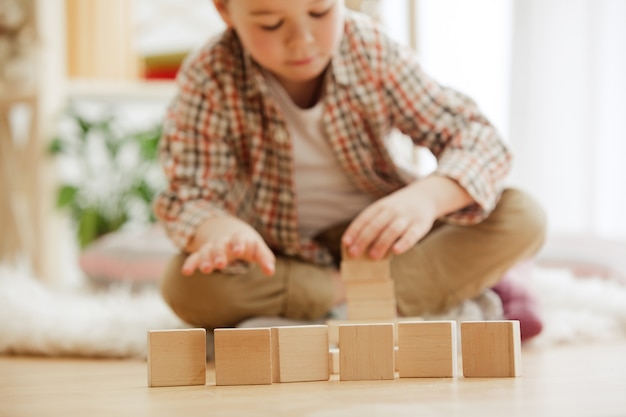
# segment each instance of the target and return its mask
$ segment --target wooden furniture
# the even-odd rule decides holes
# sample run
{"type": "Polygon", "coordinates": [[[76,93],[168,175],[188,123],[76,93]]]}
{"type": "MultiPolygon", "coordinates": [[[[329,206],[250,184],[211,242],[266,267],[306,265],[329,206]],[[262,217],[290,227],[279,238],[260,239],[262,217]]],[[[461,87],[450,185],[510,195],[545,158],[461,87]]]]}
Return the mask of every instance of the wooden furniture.
{"type": "Polygon", "coordinates": [[[45,215],[45,200],[44,183],[45,179],[42,174],[44,150],[39,137],[39,104],[36,92],[0,91],[0,196],[0,254],[0,260],[14,261],[23,256],[30,260],[36,274],[43,274],[44,252],[43,226],[45,215]],[[15,123],[16,116],[22,116],[30,121],[19,124],[15,123]],[[21,132],[21,127],[26,128],[27,132],[21,132]]]}
{"type": "Polygon", "coordinates": [[[133,2],[126,0],[66,0],[67,42],[67,69],[69,78],[90,78],[116,80],[137,79],[139,74],[139,60],[133,48],[133,2]]]}

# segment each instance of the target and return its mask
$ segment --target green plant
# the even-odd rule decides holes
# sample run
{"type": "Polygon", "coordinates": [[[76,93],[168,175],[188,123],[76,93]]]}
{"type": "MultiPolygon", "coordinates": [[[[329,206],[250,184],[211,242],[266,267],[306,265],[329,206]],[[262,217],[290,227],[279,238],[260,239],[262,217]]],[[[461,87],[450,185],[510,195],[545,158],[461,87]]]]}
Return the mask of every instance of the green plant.
{"type": "Polygon", "coordinates": [[[142,131],[127,132],[121,127],[113,113],[109,112],[94,118],[88,118],[71,107],[63,118],[61,133],[51,142],[48,151],[58,162],[60,181],[56,196],[58,208],[68,211],[76,227],[77,237],[80,247],[83,248],[98,237],[117,230],[127,223],[149,223],[155,220],[151,207],[151,203],[157,191],[163,185],[163,176],[157,162],[157,151],[161,130],[160,126],[154,126],[142,131]]]}

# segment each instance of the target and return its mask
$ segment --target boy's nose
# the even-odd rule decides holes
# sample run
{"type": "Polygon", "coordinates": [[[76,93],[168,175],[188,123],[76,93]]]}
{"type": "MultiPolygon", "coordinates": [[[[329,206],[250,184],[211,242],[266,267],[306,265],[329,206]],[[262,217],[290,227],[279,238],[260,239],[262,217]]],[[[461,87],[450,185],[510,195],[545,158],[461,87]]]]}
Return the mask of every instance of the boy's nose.
{"type": "Polygon", "coordinates": [[[312,31],[305,25],[294,25],[290,31],[288,36],[287,43],[288,48],[295,48],[313,42],[314,38],[312,31]]]}

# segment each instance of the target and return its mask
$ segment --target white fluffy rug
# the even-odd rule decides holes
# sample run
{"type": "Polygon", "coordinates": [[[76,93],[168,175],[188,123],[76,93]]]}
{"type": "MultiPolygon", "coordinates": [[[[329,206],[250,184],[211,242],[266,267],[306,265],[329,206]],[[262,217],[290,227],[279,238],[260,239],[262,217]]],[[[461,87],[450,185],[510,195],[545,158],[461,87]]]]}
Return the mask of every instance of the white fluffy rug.
{"type": "Polygon", "coordinates": [[[28,354],[58,356],[127,357],[146,357],[147,330],[181,328],[186,326],[169,309],[159,296],[157,289],[148,290],[135,294],[121,288],[99,293],[73,290],[62,291],[49,288],[32,278],[24,268],[9,267],[0,265],[0,353],[28,354]]]}
{"type": "MultiPolygon", "coordinates": [[[[110,357],[146,357],[146,331],[152,329],[166,329],[187,327],[166,306],[155,289],[133,294],[120,288],[98,293],[79,291],[63,291],[51,289],[39,283],[24,268],[0,266],[0,353],[110,357]]],[[[545,331],[530,343],[541,348],[562,343],[575,343],[626,338],[626,288],[617,283],[591,277],[582,279],[573,277],[567,270],[535,267],[531,284],[542,304],[545,323],[545,331]]]]}
{"type": "Polygon", "coordinates": [[[575,278],[568,269],[540,268],[536,266],[533,270],[531,285],[541,303],[544,322],[544,331],[529,343],[538,346],[548,346],[557,344],[615,340],[626,338],[626,286],[617,281],[594,277],[575,278]]]}

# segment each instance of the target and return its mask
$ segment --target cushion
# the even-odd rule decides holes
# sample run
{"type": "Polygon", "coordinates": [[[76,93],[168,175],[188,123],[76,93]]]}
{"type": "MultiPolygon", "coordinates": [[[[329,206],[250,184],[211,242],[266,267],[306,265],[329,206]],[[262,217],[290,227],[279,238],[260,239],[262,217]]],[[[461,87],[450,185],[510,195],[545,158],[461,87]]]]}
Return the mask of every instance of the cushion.
{"type": "Polygon", "coordinates": [[[106,235],[96,240],[81,252],[79,260],[80,265],[89,280],[97,284],[106,284],[121,283],[133,285],[150,285],[159,280],[170,258],[180,251],[173,245],[160,225],[150,225],[145,227],[123,229],[106,235]]]}

